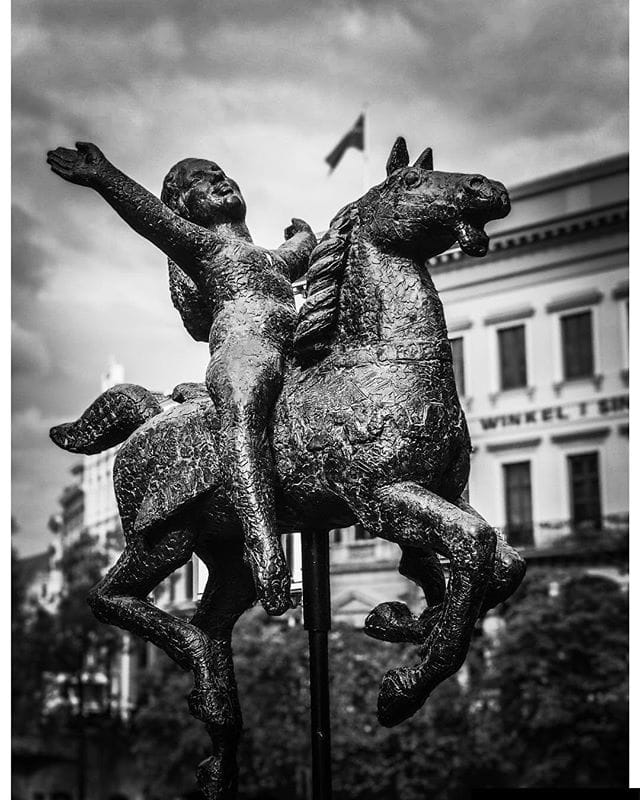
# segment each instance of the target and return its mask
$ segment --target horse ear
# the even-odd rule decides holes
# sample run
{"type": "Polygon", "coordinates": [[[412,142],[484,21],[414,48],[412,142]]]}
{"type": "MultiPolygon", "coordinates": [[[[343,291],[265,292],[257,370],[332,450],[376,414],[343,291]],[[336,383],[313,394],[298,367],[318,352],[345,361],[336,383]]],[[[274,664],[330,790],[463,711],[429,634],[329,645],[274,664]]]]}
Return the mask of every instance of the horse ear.
{"type": "Polygon", "coordinates": [[[387,176],[400,169],[409,165],[409,156],[405,139],[401,136],[396,139],[386,164],[386,170],[387,176]]]}
{"type": "Polygon", "coordinates": [[[433,155],[431,147],[427,147],[420,156],[419,156],[414,165],[415,167],[431,171],[433,170],[433,155]]]}

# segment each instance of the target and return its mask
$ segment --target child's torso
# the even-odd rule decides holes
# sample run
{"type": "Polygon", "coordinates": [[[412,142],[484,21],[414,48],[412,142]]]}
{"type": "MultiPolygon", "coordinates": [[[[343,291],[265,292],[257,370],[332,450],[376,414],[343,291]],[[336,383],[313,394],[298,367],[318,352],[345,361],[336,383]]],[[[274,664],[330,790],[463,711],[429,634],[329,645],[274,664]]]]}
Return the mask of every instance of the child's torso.
{"type": "Polygon", "coordinates": [[[229,243],[201,262],[199,288],[211,310],[213,321],[210,339],[210,349],[215,349],[217,343],[229,336],[238,337],[261,337],[281,347],[286,347],[292,339],[296,315],[292,289],[284,260],[274,253],[248,242],[239,241],[229,243]]]}

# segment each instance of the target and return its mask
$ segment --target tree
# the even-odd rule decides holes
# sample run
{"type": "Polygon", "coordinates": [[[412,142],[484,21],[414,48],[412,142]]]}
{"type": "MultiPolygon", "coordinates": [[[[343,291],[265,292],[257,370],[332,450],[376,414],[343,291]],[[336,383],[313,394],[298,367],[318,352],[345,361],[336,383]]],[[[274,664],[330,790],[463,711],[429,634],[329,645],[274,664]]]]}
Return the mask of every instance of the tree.
{"type": "MultiPolygon", "coordinates": [[[[501,609],[506,625],[496,645],[482,636],[480,625],[467,657],[470,685],[453,678],[441,684],[415,716],[392,730],[379,727],[375,713],[379,681],[388,668],[418,661],[413,647],[386,644],[369,639],[354,628],[335,624],[330,636],[333,783],[335,800],[424,800],[464,800],[475,786],[626,786],[627,732],[626,597],[613,582],[577,573],[544,572],[532,569],[520,591],[501,609]],[[551,583],[560,580],[560,594],[548,591],[551,583]]],[[[300,626],[291,628],[269,620],[258,608],[238,623],[235,639],[235,663],[245,728],[239,751],[241,798],[270,796],[283,800],[304,798],[310,769],[307,634],[300,626]]],[[[195,790],[194,767],[207,754],[208,739],[202,725],[188,716],[185,698],[191,687],[191,679],[163,656],[145,680],[146,696],[134,718],[134,753],[154,800],[173,800],[195,790]]]]}
{"type": "Polygon", "coordinates": [[[101,740],[112,744],[115,732],[121,740],[125,730],[120,720],[111,714],[108,679],[113,661],[121,645],[121,634],[117,629],[100,623],[93,615],[86,602],[88,593],[100,579],[108,563],[108,556],[96,546],[97,538],[84,531],[77,539],[66,547],[57,566],[61,570],[63,588],[56,613],[50,618],[48,672],[62,679],[62,684],[56,683],[59,694],[56,708],[48,708],[49,734],[75,737],[77,746],[77,793],[79,800],[83,800],[86,794],[87,750],[90,738],[98,747],[101,740]],[[97,683],[98,673],[106,674],[108,683],[97,683]]]}
{"type": "MultiPolygon", "coordinates": [[[[27,598],[27,588],[24,573],[13,545],[11,551],[11,656],[12,678],[11,688],[12,708],[12,733],[14,737],[36,736],[40,728],[43,700],[46,686],[44,677],[49,655],[49,633],[51,626],[51,616],[39,606],[29,604],[27,598]]],[[[12,535],[19,529],[12,517],[12,535]]]]}
{"type": "MultiPolygon", "coordinates": [[[[386,669],[416,660],[414,648],[375,642],[353,627],[336,625],[330,636],[334,795],[337,800],[383,800],[397,796],[407,800],[423,800],[426,785],[435,800],[453,798],[455,787],[463,788],[468,758],[464,743],[466,732],[466,698],[458,682],[453,680],[436,690],[424,710],[395,730],[382,729],[375,719],[378,685],[386,669]]],[[[301,626],[289,627],[268,620],[258,609],[238,623],[234,657],[245,728],[239,751],[241,798],[276,797],[281,800],[306,797],[305,788],[310,776],[309,709],[307,634],[301,626]]],[[[146,696],[133,720],[133,752],[153,800],[168,800],[194,790],[194,766],[207,755],[208,740],[202,725],[189,717],[184,699],[191,687],[191,678],[162,656],[144,679],[146,696]]]]}
{"type": "Polygon", "coordinates": [[[503,776],[511,786],[534,787],[559,786],[607,787],[628,785],[628,606],[626,594],[612,580],[573,571],[563,576],[552,573],[530,574],[519,592],[509,601],[505,616],[506,625],[502,640],[494,656],[495,669],[500,676],[500,704],[484,721],[490,728],[494,746],[507,753],[510,764],[503,776]],[[549,591],[550,584],[558,586],[558,591],[549,591]]]}

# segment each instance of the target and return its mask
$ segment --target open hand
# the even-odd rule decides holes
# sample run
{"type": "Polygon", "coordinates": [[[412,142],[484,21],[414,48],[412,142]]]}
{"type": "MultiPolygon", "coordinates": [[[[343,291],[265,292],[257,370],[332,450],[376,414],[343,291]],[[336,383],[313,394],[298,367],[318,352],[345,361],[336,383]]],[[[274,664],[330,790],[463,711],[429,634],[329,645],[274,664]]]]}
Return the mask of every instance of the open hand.
{"type": "Polygon", "coordinates": [[[284,232],[284,236],[285,240],[292,238],[295,234],[304,232],[313,234],[312,228],[303,220],[298,218],[292,218],[291,225],[286,228],[284,232]]]}
{"type": "Polygon", "coordinates": [[[81,142],[76,142],[76,150],[60,147],[47,153],[47,162],[51,167],[52,171],[64,179],[77,185],[90,186],[98,174],[100,167],[106,162],[106,158],[97,146],[91,143],[81,142]]]}

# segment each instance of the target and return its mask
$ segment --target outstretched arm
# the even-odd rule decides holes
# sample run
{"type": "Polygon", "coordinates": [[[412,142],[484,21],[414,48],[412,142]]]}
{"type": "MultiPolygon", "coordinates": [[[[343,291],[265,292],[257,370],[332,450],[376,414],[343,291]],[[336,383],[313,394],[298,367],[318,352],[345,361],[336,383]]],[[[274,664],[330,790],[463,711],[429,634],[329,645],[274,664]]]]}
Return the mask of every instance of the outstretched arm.
{"type": "Polygon", "coordinates": [[[308,224],[301,219],[293,218],[292,224],[285,229],[284,235],[286,241],[275,250],[275,254],[284,260],[288,267],[290,280],[295,281],[305,273],[308,267],[310,255],[317,243],[316,237],[308,224]]]}
{"type": "Polygon", "coordinates": [[[200,226],[183,219],[168,208],[161,200],[116,168],[95,145],[90,143],[76,142],[77,150],[58,148],[47,153],[47,161],[55,173],[67,181],[92,188],[97,191],[134,230],[154,244],[186,270],[197,272],[196,262],[199,255],[216,244],[216,237],[214,233],[200,226]]]}

